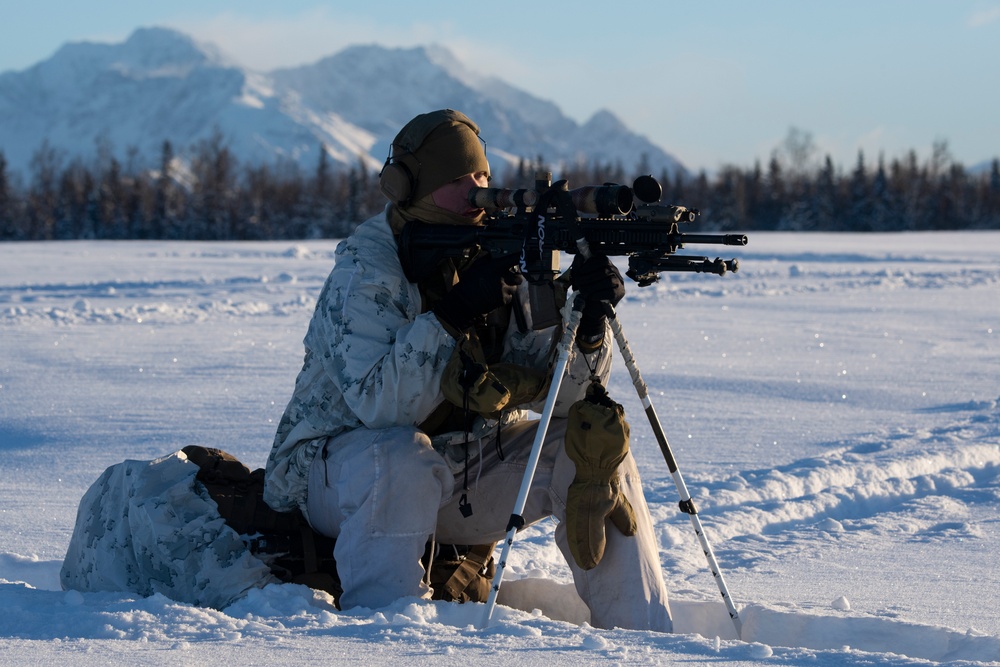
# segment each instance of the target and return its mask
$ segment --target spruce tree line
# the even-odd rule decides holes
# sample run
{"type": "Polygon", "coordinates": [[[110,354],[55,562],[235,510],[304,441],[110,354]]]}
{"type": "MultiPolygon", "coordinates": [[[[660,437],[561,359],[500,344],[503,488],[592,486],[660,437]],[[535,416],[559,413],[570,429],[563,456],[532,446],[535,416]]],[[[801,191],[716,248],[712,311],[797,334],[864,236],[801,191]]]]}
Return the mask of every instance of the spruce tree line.
{"type": "Polygon", "coordinates": [[[377,186],[377,176],[361,163],[335,174],[324,149],[313,173],[305,174],[294,162],[277,162],[272,165],[241,165],[218,133],[196,145],[188,162],[177,161],[172,143],[164,141],[156,170],[134,168],[140,158],[131,150],[124,163],[100,146],[96,158],[88,164],[76,157],[63,165],[58,152],[46,143],[32,157],[27,186],[17,186],[0,151],[0,240],[121,239],[210,240],[268,240],[342,237],[385,204],[377,186]]]}
{"type": "MultiPolygon", "coordinates": [[[[106,239],[269,240],[341,237],[384,206],[375,174],[360,161],[350,169],[333,170],[323,149],[312,174],[287,161],[268,165],[240,165],[218,132],[196,145],[183,167],[169,141],[164,141],[156,170],[138,169],[139,157],[133,148],[123,162],[113,156],[110,146],[98,142],[97,158],[86,164],[79,157],[65,162],[56,149],[44,143],[33,156],[26,185],[12,175],[0,150],[0,240],[106,239]]],[[[1000,160],[994,159],[986,173],[973,174],[951,159],[945,142],[936,143],[929,158],[920,162],[915,151],[888,162],[881,156],[871,165],[860,152],[854,165],[842,171],[827,156],[818,166],[810,163],[811,138],[793,129],[781,150],[776,150],[765,167],[758,162],[748,168],[727,165],[710,178],[705,172],[690,176],[654,174],[665,190],[661,201],[700,209],[702,216],[692,229],[727,231],[781,230],[878,232],[922,230],[1000,229],[1000,160]]],[[[573,187],[605,183],[629,184],[636,175],[651,173],[642,155],[634,166],[617,163],[577,163],[553,175],[573,187]]],[[[541,156],[495,175],[494,186],[533,187],[536,172],[550,170],[541,156]]]]}

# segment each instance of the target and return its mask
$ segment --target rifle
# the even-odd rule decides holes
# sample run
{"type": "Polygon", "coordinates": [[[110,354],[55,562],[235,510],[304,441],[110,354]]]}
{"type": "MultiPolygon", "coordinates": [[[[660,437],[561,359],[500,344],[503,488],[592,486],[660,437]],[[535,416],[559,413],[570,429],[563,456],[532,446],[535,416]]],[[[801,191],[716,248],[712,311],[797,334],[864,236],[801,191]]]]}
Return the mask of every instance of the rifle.
{"type": "Polygon", "coordinates": [[[545,172],[536,179],[535,189],[471,188],[467,199],[473,207],[487,209],[488,215],[483,225],[444,225],[411,221],[405,225],[399,238],[400,258],[408,279],[417,283],[444,259],[466,259],[484,251],[495,257],[512,257],[529,283],[532,328],[550,326],[558,317],[552,282],[559,272],[559,252],[574,254],[582,252],[629,257],[627,275],[642,287],[655,283],[663,271],[703,272],[721,275],[739,270],[738,261],[674,254],[688,244],[747,245],[745,234],[681,234],[678,225],[696,221],[699,210],[676,205],[658,205],[663,190],[653,176],[639,176],[631,187],[615,184],[569,189],[565,180],[550,184],[551,176],[545,172]]]}

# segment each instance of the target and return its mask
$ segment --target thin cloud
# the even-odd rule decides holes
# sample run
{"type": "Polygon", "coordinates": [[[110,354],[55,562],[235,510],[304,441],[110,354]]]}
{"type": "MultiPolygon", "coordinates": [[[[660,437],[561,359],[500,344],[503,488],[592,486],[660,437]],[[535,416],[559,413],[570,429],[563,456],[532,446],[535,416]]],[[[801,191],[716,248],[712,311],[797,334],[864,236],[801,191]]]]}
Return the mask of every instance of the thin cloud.
{"type": "MultiPolygon", "coordinates": [[[[391,48],[422,46],[437,44],[447,47],[471,65],[470,69],[480,72],[480,61],[473,58],[475,47],[472,41],[465,37],[460,27],[447,21],[421,22],[393,25],[364,17],[342,13],[334,15],[323,6],[288,16],[251,17],[231,11],[222,12],[210,17],[190,17],[169,21],[170,25],[200,40],[214,44],[242,65],[260,71],[311,64],[352,45],[375,44],[391,48]]],[[[495,52],[487,62],[494,62],[500,54],[495,52]]]]}
{"type": "Polygon", "coordinates": [[[980,28],[993,23],[1000,21],[1000,6],[990,8],[981,10],[976,12],[969,18],[968,25],[972,28],[980,28]]]}
{"type": "Polygon", "coordinates": [[[255,69],[265,71],[281,67],[288,67],[310,64],[335,53],[350,45],[376,43],[388,46],[409,46],[426,42],[433,31],[430,27],[412,26],[405,30],[380,24],[372,20],[332,15],[324,8],[315,8],[292,16],[253,18],[233,12],[220,13],[212,17],[172,21],[171,25],[196,38],[216,45],[243,65],[255,69]]]}

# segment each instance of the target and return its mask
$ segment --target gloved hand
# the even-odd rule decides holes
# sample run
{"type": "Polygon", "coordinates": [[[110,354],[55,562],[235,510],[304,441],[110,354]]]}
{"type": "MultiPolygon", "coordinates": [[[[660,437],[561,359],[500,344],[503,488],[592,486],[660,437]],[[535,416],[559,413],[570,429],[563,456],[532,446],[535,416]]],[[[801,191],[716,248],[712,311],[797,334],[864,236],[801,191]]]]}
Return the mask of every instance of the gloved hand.
{"type": "Polygon", "coordinates": [[[516,269],[516,261],[515,257],[494,258],[487,256],[477,261],[459,275],[459,282],[432,308],[439,320],[460,332],[470,328],[477,316],[488,313],[511,301],[518,287],[524,279],[516,269]]]}
{"type": "Polygon", "coordinates": [[[602,302],[615,306],[625,295],[624,281],[617,267],[604,255],[593,255],[585,260],[582,255],[577,254],[571,266],[571,285],[586,301],[577,335],[577,343],[592,349],[598,346],[604,334],[604,328],[607,317],[602,302]]]}
{"type": "Polygon", "coordinates": [[[566,512],[566,526],[570,550],[576,563],[585,570],[592,569],[602,560],[606,545],[606,523],[608,519],[626,536],[635,535],[637,528],[634,510],[620,490],[617,469],[628,453],[629,429],[622,406],[609,398],[603,386],[594,382],[588,390],[586,398],[578,401],[570,409],[565,446],[567,454],[576,466],[576,477],[568,489],[566,512]]]}
{"type": "Polygon", "coordinates": [[[498,418],[502,410],[533,402],[546,394],[548,378],[547,374],[539,370],[508,363],[487,364],[479,339],[472,333],[459,339],[458,344],[442,375],[441,390],[446,400],[459,407],[492,418],[498,418]]]}

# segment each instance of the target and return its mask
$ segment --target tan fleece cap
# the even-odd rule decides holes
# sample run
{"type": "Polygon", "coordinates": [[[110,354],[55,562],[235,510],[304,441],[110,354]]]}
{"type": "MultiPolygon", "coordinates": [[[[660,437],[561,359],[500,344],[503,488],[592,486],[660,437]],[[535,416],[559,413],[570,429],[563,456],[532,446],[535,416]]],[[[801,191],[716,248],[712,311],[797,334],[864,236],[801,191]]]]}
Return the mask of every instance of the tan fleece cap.
{"type": "Polygon", "coordinates": [[[447,109],[418,116],[402,129],[394,142],[394,148],[401,149],[394,160],[405,164],[414,176],[416,182],[411,201],[416,201],[430,194],[443,185],[468,174],[483,172],[489,173],[489,165],[482,142],[478,139],[478,126],[460,112],[447,109]],[[407,149],[405,136],[413,133],[414,127],[434,122],[440,120],[412,152],[402,152],[407,149]]]}

